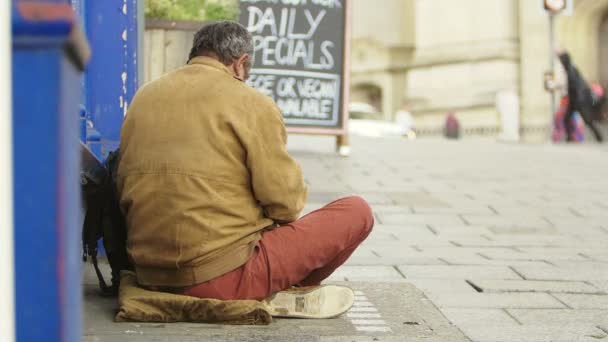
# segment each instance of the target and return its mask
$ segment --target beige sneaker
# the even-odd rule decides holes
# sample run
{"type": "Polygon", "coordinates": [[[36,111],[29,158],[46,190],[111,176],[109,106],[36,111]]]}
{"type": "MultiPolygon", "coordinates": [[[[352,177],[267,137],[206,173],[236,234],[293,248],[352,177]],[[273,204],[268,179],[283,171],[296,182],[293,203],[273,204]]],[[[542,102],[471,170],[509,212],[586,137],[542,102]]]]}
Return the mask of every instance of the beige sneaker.
{"type": "Polygon", "coordinates": [[[330,285],[312,286],[311,287],[297,288],[290,289],[276,293],[263,301],[271,315],[277,317],[308,318],[321,319],[337,317],[350,309],[354,302],[354,293],[349,287],[330,285]]]}

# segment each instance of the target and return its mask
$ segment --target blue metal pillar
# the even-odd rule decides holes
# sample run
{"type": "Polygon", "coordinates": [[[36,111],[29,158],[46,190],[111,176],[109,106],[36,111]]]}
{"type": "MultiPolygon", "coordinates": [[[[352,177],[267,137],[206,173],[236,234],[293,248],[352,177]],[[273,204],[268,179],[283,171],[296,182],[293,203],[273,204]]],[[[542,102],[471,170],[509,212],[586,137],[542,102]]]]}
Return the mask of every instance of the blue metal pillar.
{"type": "Polygon", "coordinates": [[[79,103],[81,91],[80,75],[89,51],[84,38],[73,21],[74,14],[66,1],[12,1],[12,56],[13,130],[13,181],[15,268],[16,326],[17,341],[77,341],[81,339],[80,214],[79,165],[79,103]]]}
{"type": "Polygon", "coordinates": [[[73,0],[84,14],[87,35],[93,51],[93,56],[87,68],[85,85],[86,101],[85,105],[95,128],[101,135],[101,153],[103,158],[118,146],[119,142],[121,124],[138,86],[138,0],[73,0]]]}

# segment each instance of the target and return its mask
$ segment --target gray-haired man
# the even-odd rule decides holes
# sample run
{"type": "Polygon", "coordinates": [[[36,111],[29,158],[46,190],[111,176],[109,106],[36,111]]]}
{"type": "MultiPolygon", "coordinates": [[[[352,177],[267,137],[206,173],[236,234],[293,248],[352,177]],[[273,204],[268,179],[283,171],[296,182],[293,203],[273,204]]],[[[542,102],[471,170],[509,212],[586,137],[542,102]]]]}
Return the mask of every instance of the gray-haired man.
{"type": "Polygon", "coordinates": [[[136,95],[130,107],[121,132],[121,159],[118,175],[121,206],[127,218],[128,232],[128,252],[134,264],[138,282],[143,286],[204,298],[265,300],[271,313],[278,316],[324,318],[337,316],[352,306],[354,295],[349,288],[335,286],[319,286],[321,282],[346,260],[371,231],[373,224],[371,209],[359,196],[338,200],[310,214],[298,219],[306,200],[306,189],[300,167],[286,152],[286,134],[280,111],[271,99],[245,84],[250,69],[253,46],[251,35],[238,23],[226,21],[205,26],[196,35],[188,64],[143,87],[136,95]]]}

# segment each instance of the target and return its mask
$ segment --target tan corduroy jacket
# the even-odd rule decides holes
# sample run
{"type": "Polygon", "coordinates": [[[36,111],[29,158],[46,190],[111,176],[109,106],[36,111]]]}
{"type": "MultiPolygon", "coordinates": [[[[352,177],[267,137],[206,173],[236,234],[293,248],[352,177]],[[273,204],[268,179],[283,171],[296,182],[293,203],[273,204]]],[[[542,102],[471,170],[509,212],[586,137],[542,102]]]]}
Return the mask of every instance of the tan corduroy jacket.
{"type": "Polygon", "coordinates": [[[134,263],[138,282],[142,285],[184,287],[207,281],[239,267],[250,257],[263,229],[279,222],[290,222],[297,219],[306,201],[306,189],[300,167],[286,152],[286,133],[280,111],[271,99],[236,79],[222,63],[207,57],[196,57],[186,65],[146,85],[139,90],[131,103],[121,131],[121,158],[118,173],[118,187],[121,207],[126,216],[128,228],[128,252],[134,263]]]}

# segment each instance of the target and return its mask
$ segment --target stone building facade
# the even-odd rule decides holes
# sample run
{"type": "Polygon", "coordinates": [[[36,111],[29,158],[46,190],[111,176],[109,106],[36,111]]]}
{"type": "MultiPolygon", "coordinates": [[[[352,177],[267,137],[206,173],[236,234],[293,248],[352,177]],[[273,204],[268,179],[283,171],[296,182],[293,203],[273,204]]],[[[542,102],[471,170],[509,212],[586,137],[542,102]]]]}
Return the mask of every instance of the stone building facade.
{"type": "MultiPolygon", "coordinates": [[[[544,74],[550,66],[549,19],[542,9],[542,0],[353,0],[353,30],[351,88],[352,102],[369,104],[386,119],[392,119],[397,111],[406,104],[414,115],[418,129],[423,133],[433,134],[440,133],[446,112],[456,112],[466,133],[495,135],[500,131],[500,118],[496,108],[496,95],[502,92],[513,92],[519,96],[520,131],[524,139],[537,140],[547,135],[550,121],[550,96],[543,88],[544,74]]],[[[570,16],[561,16],[556,19],[556,36],[560,45],[571,52],[574,61],[589,81],[608,83],[608,34],[601,34],[608,31],[608,0],[574,0],[574,9],[570,16]]]]}

